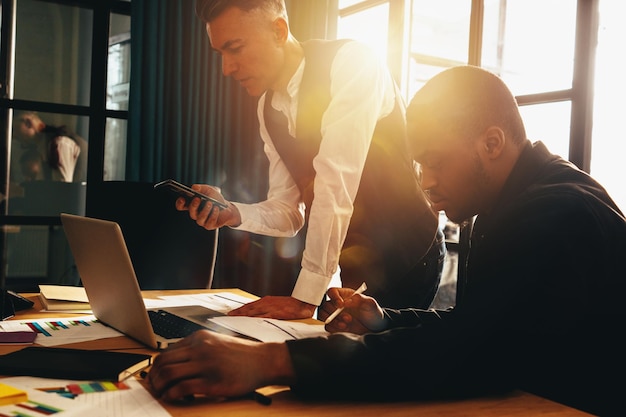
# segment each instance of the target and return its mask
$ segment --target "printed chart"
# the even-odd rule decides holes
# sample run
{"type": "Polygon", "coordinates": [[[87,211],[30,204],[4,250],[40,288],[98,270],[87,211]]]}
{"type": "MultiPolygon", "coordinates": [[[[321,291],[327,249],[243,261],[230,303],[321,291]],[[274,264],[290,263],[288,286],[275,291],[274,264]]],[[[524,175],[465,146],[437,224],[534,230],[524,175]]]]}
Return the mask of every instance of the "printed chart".
{"type": "Polygon", "coordinates": [[[44,415],[51,415],[55,417],[76,416],[105,417],[166,417],[170,415],[158,402],[141,384],[138,380],[131,378],[121,383],[112,383],[97,381],[77,381],[30,377],[9,377],[2,380],[9,385],[28,391],[28,401],[40,403],[41,408],[38,412],[36,405],[25,405],[34,408],[27,413],[25,408],[20,404],[0,407],[0,417],[40,417],[44,415]],[[46,410],[55,412],[51,414],[43,414],[46,410]]]}
{"type": "Polygon", "coordinates": [[[92,315],[67,318],[52,318],[36,320],[13,320],[0,322],[0,331],[7,332],[29,330],[37,333],[35,343],[44,346],[52,346],[121,336],[121,333],[101,323],[92,315]]]}
{"type": "Polygon", "coordinates": [[[75,416],[106,417],[106,411],[100,410],[95,406],[88,404],[82,404],[66,398],[56,395],[52,395],[34,390],[27,390],[28,394],[28,400],[15,404],[0,406],[0,417],[42,417],[46,416],[63,417],[75,416]]]}
{"type": "Polygon", "coordinates": [[[129,385],[124,382],[109,382],[93,381],[91,382],[87,382],[73,383],[62,386],[50,386],[37,388],[38,390],[49,393],[54,393],[62,396],[66,398],[74,399],[79,395],[100,392],[109,392],[130,389],[129,385]]]}

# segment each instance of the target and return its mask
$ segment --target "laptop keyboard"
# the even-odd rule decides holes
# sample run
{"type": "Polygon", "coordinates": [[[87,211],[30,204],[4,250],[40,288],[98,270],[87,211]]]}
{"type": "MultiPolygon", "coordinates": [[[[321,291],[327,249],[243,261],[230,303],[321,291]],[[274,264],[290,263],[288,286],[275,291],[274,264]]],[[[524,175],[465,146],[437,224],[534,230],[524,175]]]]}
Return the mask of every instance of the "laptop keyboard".
{"type": "Polygon", "coordinates": [[[158,335],[167,339],[182,338],[191,334],[198,330],[204,329],[205,327],[163,310],[148,310],[148,313],[154,332],[158,335]]]}

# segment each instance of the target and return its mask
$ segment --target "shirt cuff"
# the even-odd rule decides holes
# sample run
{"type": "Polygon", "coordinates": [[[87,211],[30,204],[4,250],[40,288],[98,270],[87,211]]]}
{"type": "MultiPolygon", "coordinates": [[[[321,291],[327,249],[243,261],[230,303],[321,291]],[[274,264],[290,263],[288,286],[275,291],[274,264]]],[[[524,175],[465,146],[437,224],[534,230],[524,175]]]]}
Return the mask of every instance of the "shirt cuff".
{"type": "Polygon", "coordinates": [[[321,275],[302,269],[292,292],[292,297],[312,305],[320,305],[326,293],[332,277],[328,277],[321,275]]]}
{"type": "Polygon", "coordinates": [[[241,204],[236,202],[229,202],[234,206],[236,207],[239,212],[241,223],[239,226],[228,226],[231,228],[237,230],[246,230],[245,222],[245,218],[246,219],[251,217],[248,215],[248,210],[252,211],[253,209],[250,208],[249,205],[245,204],[241,204]]]}

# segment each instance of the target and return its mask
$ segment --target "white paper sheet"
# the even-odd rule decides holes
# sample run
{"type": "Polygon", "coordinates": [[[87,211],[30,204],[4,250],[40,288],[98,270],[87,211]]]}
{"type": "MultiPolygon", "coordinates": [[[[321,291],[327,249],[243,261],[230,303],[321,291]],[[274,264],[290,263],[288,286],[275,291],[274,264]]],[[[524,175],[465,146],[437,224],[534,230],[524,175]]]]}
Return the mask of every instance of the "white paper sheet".
{"type": "Polygon", "coordinates": [[[224,316],[220,317],[215,317],[209,320],[242,334],[252,337],[264,342],[280,342],[309,337],[326,336],[329,334],[324,328],[324,324],[311,324],[299,322],[271,319],[255,317],[235,316],[224,316]]]}
{"type": "Polygon", "coordinates": [[[253,299],[228,292],[221,292],[217,293],[203,293],[182,295],[162,296],[159,300],[149,299],[144,299],[147,308],[192,305],[199,305],[219,312],[226,313],[247,303],[253,301],[253,299]]]}

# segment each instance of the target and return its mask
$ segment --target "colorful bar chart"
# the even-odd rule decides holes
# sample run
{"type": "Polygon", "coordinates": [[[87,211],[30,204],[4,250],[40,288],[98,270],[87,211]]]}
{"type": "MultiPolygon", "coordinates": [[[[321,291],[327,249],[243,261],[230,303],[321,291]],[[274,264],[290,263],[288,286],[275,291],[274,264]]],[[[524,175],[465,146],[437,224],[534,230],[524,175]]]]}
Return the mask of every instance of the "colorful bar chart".
{"type": "Polygon", "coordinates": [[[0,332],[23,331],[27,331],[35,333],[36,337],[35,343],[45,346],[52,346],[113,337],[120,337],[121,333],[101,323],[92,315],[67,318],[52,318],[37,320],[26,319],[22,320],[18,320],[0,321],[0,332]]]}
{"type": "Polygon", "coordinates": [[[47,337],[51,337],[53,336],[51,332],[70,329],[71,327],[82,326],[90,326],[94,323],[98,323],[96,319],[87,321],[85,320],[75,320],[55,321],[48,321],[50,322],[41,321],[25,322],[24,324],[30,328],[34,331],[47,337]]]}
{"type": "Polygon", "coordinates": [[[67,398],[74,398],[81,394],[116,391],[131,389],[125,382],[110,382],[92,381],[94,382],[73,383],[66,386],[54,387],[36,388],[40,391],[51,393],[55,393],[67,398]]]}

